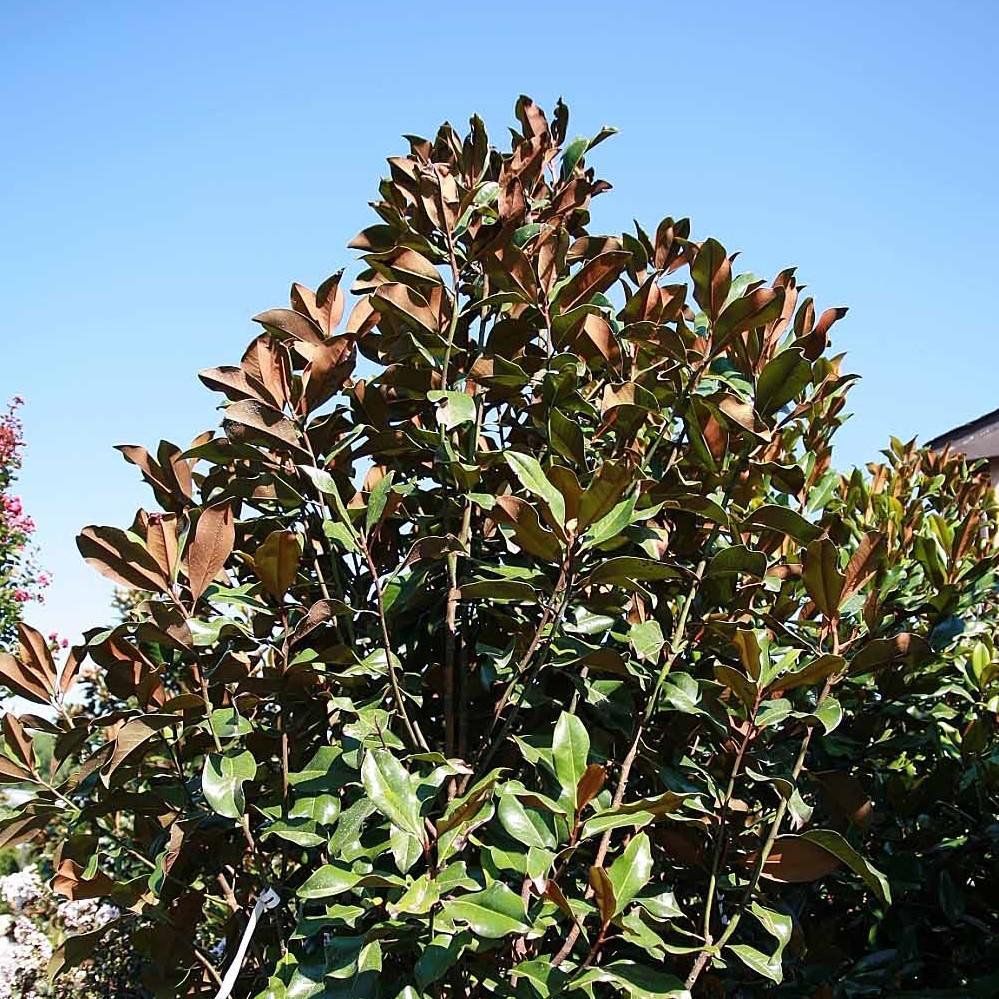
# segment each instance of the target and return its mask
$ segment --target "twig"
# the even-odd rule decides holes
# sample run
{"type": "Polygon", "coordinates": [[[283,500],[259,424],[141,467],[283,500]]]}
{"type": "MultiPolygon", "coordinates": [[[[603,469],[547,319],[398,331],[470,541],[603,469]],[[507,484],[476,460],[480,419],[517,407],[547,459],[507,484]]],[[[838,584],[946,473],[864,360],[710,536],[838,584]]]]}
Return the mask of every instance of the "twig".
{"type": "Polygon", "coordinates": [[[372,582],[375,592],[383,646],[386,657],[386,663],[394,699],[412,748],[418,748],[425,751],[429,750],[427,743],[410,718],[404,700],[395,665],[395,659],[389,634],[383,595],[376,566],[366,539],[360,536],[358,542],[372,576],[372,582]]]}
{"type": "Polygon", "coordinates": [[[747,728],[736,755],[722,803],[718,834],[713,853],[712,866],[706,898],[703,911],[703,933],[706,944],[711,945],[711,921],[714,899],[717,889],[717,881],[723,853],[727,843],[727,824],[730,804],[733,796],[737,779],[747,750],[756,733],[756,719],[761,701],[761,693],[757,693],[751,716],[747,721],[747,728]]]}
{"type": "MultiPolygon", "coordinates": [[[[708,946],[697,958],[685,983],[687,989],[691,989],[702,973],[722,950],[734,933],[751,902],[766,863],[778,837],[781,825],[788,809],[790,796],[780,800],[764,844],[757,857],[751,877],[736,911],[733,915],[717,943],[708,946]]],[[[796,782],[803,768],[815,727],[809,727],[803,737],[797,758],[791,772],[791,783],[796,782]]],[[[831,689],[836,677],[830,676],[826,681],[816,703],[816,709],[821,706],[831,689]]],[[[838,640],[834,639],[834,650],[838,650],[838,640]]],[[[834,635],[837,625],[833,622],[834,635]]]]}

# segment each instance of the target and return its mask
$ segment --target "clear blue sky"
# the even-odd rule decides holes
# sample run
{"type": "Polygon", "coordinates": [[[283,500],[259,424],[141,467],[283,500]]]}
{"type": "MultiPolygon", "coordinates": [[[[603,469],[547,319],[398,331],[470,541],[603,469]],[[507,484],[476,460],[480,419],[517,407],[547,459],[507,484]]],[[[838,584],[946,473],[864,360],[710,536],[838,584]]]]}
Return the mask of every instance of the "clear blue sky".
{"type": "Polygon", "coordinates": [[[754,3],[377,3],[66,3],[6,0],[0,12],[0,300],[4,312],[0,395],[23,394],[29,448],[20,491],[38,524],[43,560],[57,578],[46,607],[31,610],[31,620],[71,635],[109,619],[107,586],[78,557],[72,539],[86,522],[124,524],[149,494],[111,445],[178,441],[217,423],[213,397],[195,378],[197,368],[236,361],[257,311],[284,302],[291,279],[313,284],[350,259],[344,243],[371,219],[368,208],[386,156],[404,151],[401,132],[430,133],[445,117],[460,125],[479,111],[500,141],[521,91],[550,107],[561,93],[571,105],[573,135],[615,123],[622,133],[599,149],[595,162],[616,188],[596,203],[595,230],[627,227],[634,216],[653,226],[665,214],[692,216],[696,237],[716,236],[761,276],[795,263],[820,305],[851,306],[834,339],[864,379],[851,398],[855,417],[841,435],[840,463],[868,461],[891,435],[925,437],[998,406],[996,313],[999,147],[995,78],[999,3],[754,3]]]}

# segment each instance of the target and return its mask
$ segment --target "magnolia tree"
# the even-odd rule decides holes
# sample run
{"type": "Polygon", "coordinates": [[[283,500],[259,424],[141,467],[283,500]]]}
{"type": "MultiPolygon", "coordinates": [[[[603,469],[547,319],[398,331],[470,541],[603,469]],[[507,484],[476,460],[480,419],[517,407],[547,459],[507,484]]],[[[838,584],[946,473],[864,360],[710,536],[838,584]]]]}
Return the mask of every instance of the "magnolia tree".
{"type": "Polygon", "coordinates": [[[0,648],[7,648],[16,638],[16,626],[22,615],[23,606],[31,600],[39,600],[50,581],[48,574],[38,569],[30,539],[36,527],[25,511],[21,499],[11,491],[22,462],[23,442],[22,426],[17,411],[24,402],[20,397],[15,397],[0,415],[0,648]]]}
{"type": "Polygon", "coordinates": [[[671,996],[765,992],[802,996],[881,994],[902,988],[985,988],[996,959],[997,665],[993,641],[996,514],[990,485],[958,458],[894,442],[882,464],[842,477],[829,464],[850,381],[828,341],[844,309],[817,310],[788,268],[769,281],[733,272],[733,256],[715,239],[696,239],[682,217],[614,236],[588,233],[590,200],[610,188],[590,166],[591,152],[612,130],[567,142],[568,110],[560,103],[550,117],[521,97],[509,153],[491,147],[478,117],[464,137],[448,125],[391,160],[374,208],[379,220],[350,243],[362,256],[349,313],[339,271],[315,290],[293,284],[290,307],[264,312],[240,363],[202,371],[204,384],[223,395],[222,434],[204,433],[189,446],[121,447],[151,488],[157,512],[140,511],[128,528],[86,527],[78,547],[94,568],[145,597],[123,624],[91,631],[60,669],[32,629],[22,628],[20,654],[0,663],[5,683],[40,709],[6,721],[2,778],[27,792],[0,835],[8,844],[63,832],[53,857],[53,889],[72,899],[109,899],[121,914],[93,933],[70,937],[52,958],[53,974],[100,954],[106,932],[124,932],[144,957],[143,984],[152,994],[290,997],[671,996]],[[38,764],[33,746],[43,732],[53,738],[58,779],[38,764]]]}

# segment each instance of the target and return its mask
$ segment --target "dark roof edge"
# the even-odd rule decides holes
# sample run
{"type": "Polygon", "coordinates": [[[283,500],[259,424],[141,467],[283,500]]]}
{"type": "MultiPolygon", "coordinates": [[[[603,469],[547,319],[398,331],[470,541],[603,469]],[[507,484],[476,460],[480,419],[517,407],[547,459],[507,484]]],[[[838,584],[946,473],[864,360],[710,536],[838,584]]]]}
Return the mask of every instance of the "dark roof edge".
{"type": "Polygon", "coordinates": [[[980,417],[947,431],[928,441],[926,446],[934,449],[938,449],[957,440],[969,436],[975,432],[985,428],[992,424],[999,424],[999,408],[980,417]]]}

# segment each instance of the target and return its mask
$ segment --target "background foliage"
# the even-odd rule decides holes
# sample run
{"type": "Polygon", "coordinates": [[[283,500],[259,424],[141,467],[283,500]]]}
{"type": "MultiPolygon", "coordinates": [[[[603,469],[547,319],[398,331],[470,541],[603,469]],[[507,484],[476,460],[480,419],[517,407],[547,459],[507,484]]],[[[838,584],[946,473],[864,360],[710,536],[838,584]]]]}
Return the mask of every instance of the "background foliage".
{"type": "Polygon", "coordinates": [[[829,460],[850,382],[828,340],[844,309],[817,310],[789,267],[769,282],[733,271],[733,257],[716,239],[692,240],[686,218],[614,236],[588,234],[590,200],[608,189],[587,160],[612,130],[570,142],[564,104],[550,116],[521,97],[509,153],[492,148],[477,117],[464,137],[447,125],[391,160],[374,207],[379,220],[351,242],[363,259],[349,316],[339,271],[314,291],[293,284],[290,308],[267,311],[239,364],[202,371],[203,382],[223,395],[222,434],[205,433],[188,447],[120,448],[150,486],[159,511],[139,511],[129,528],[86,527],[78,547],[99,571],[147,598],[121,625],[92,631],[59,669],[38,633],[22,626],[20,653],[0,662],[5,684],[49,712],[5,717],[4,779],[30,791],[0,841],[30,841],[63,829],[52,887],[69,898],[112,898],[121,915],[55,952],[53,972],[87,959],[106,933],[124,931],[145,960],[143,986],[156,995],[211,995],[255,899],[269,886],[281,900],[261,921],[236,985],[238,996],[670,996],[767,992],[805,996],[990,994],[996,947],[996,655],[992,640],[996,525],[992,488],[960,459],[893,442],[881,465],[840,477],[829,460]],[[55,740],[51,766],[40,767],[33,744],[43,734],[55,740]]]}
{"type": "Polygon", "coordinates": [[[35,527],[32,519],[23,508],[22,500],[11,491],[21,466],[24,442],[22,426],[17,412],[23,403],[21,397],[14,397],[0,415],[0,648],[8,648],[16,636],[16,624],[21,619],[23,606],[31,600],[40,600],[43,592],[50,582],[49,575],[38,568],[31,540],[35,527]]]}

